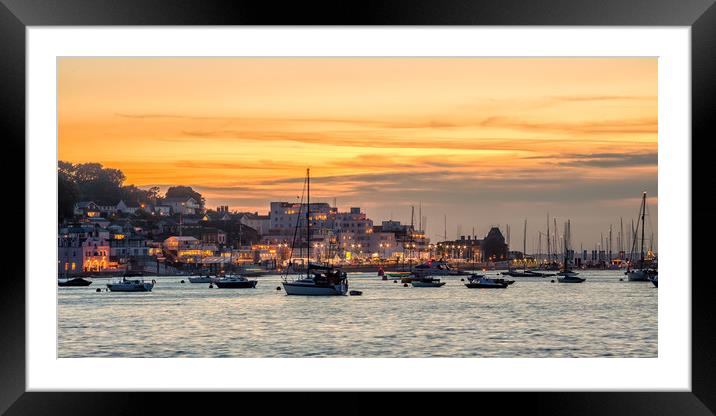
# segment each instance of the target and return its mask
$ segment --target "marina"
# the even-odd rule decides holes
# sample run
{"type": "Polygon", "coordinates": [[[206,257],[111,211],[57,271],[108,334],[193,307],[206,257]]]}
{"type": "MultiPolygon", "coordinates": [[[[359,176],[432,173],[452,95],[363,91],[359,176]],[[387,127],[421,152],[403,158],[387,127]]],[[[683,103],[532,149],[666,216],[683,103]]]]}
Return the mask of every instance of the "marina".
{"type": "MultiPolygon", "coordinates": [[[[620,281],[624,272],[607,270],[585,270],[580,273],[588,279],[581,285],[562,285],[539,278],[517,278],[506,290],[468,289],[460,276],[440,276],[445,285],[438,290],[420,289],[377,279],[375,273],[350,273],[351,288],[362,292],[362,296],[335,296],[319,297],[289,296],[275,288],[283,282],[280,275],[261,276],[255,289],[241,291],[210,289],[205,285],[180,283],[182,276],[145,276],[157,282],[151,292],[137,293],[96,292],[92,287],[58,287],[58,357],[443,357],[657,357],[657,311],[658,290],[651,283],[620,281]],[[500,325],[478,325],[475,320],[482,318],[498,321],[500,325]],[[564,315],[579,318],[565,320],[564,315]]],[[[111,279],[94,279],[93,285],[102,286],[111,279]]],[[[487,277],[499,277],[495,272],[488,272],[487,277]]]]}

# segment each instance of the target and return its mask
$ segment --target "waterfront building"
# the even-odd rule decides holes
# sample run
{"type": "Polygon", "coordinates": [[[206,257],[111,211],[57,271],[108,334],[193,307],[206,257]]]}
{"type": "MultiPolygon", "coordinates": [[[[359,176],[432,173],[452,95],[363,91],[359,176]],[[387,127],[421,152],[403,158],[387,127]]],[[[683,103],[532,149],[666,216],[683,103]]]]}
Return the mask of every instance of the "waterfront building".
{"type": "Polygon", "coordinates": [[[505,240],[505,238],[498,227],[491,227],[490,231],[480,243],[483,259],[493,261],[503,261],[508,260],[508,255],[509,247],[505,240]]]}
{"type": "Polygon", "coordinates": [[[440,257],[448,259],[458,259],[470,262],[481,262],[483,258],[484,240],[480,240],[472,236],[461,236],[460,239],[455,240],[443,241],[436,244],[436,249],[437,257],[440,257]]]}
{"type": "Polygon", "coordinates": [[[73,225],[61,229],[58,238],[58,274],[71,273],[75,273],[83,271],[89,271],[100,272],[111,268],[109,256],[110,247],[108,242],[109,232],[93,226],[81,225],[73,225]]]}
{"type": "Polygon", "coordinates": [[[130,263],[131,259],[135,259],[149,256],[149,248],[147,244],[147,238],[139,235],[131,234],[116,233],[111,235],[108,241],[110,250],[109,251],[109,258],[111,262],[114,262],[118,265],[130,263]]]}

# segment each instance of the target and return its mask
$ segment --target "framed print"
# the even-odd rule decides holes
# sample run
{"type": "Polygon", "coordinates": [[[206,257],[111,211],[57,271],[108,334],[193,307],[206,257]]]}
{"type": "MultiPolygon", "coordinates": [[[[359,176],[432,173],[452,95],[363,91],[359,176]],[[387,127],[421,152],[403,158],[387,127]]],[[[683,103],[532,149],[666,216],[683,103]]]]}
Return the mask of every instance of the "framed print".
{"type": "Polygon", "coordinates": [[[383,392],[391,411],[448,410],[472,401],[501,403],[499,410],[518,410],[517,402],[530,402],[526,410],[554,414],[712,414],[714,407],[713,315],[709,309],[710,280],[692,272],[692,254],[701,252],[693,236],[692,181],[692,146],[705,141],[714,101],[716,7],[710,1],[523,4],[519,2],[442,5],[432,2],[348,4],[341,12],[316,6],[271,8],[243,3],[67,3],[1,1],[4,123],[13,156],[7,182],[20,189],[17,171],[25,172],[22,209],[9,209],[6,215],[24,218],[24,262],[11,256],[0,311],[3,324],[0,410],[13,414],[58,412],[123,414],[168,400],[185,411],[206,411],[207,404],[256,398],[269,406],[265,392],[281,391],[289,400],[271,400],[271,410],[300,411],[306,398],[352,414],[373,411],[371,399],[348,392],[383,392]],[[434,391],[461,391],[447,403],[416,398],[434,391]],[[212,396],[181,395],[190,391],[232,393],[212,396]]]}

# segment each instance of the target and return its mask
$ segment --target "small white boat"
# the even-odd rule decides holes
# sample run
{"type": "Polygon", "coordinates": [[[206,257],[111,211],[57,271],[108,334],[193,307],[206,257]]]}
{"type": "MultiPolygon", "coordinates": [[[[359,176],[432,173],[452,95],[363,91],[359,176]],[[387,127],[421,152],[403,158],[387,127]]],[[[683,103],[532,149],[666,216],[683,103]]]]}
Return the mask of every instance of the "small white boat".
{"type": "Polygon", "coordinates": [[[221,278],[215,282],[218,288],[255,288],[257,281],[255,280],[250,280],[243,276],[239,275],[230,275],[221,278]]]}
{"type": "Polygon", "coordinates": [[[215,283],[215,282],[220,279],[213,277],[211,277],[207,275],[208,276],[191,276],[187,279],[192,283],[215,283]]]}
{"type": "Polygon", "coordinates": [[[148,292],[152,290],[156,282],[155,280],[148,282],[141,280],[128,279],[124,276],[120,281],[116,282],[109,283],[106,285],[109,290],[113,292],[148,292]]]}
{"type": "Polygon", "coordinates": [[[468,288],[507,288],[511,284],[515,281],[511,281],[500,278],[489,278],[482,275],[475,275],[468,278],[469,281],[470,282],[464,285],[468,288]]]}

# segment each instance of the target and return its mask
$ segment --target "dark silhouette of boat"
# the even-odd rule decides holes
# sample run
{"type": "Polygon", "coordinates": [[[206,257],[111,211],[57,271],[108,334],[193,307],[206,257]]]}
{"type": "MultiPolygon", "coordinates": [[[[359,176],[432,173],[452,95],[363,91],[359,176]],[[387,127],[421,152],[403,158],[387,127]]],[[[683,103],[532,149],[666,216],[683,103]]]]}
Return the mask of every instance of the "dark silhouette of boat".
{"type": "Polygon", "coordinates": [[[71,278],[64,280],[58,280],[58,286],[63,287],[76,287],[89,286],[92,282],[81,277],[74,277],[76,278],[71,278]]]}

